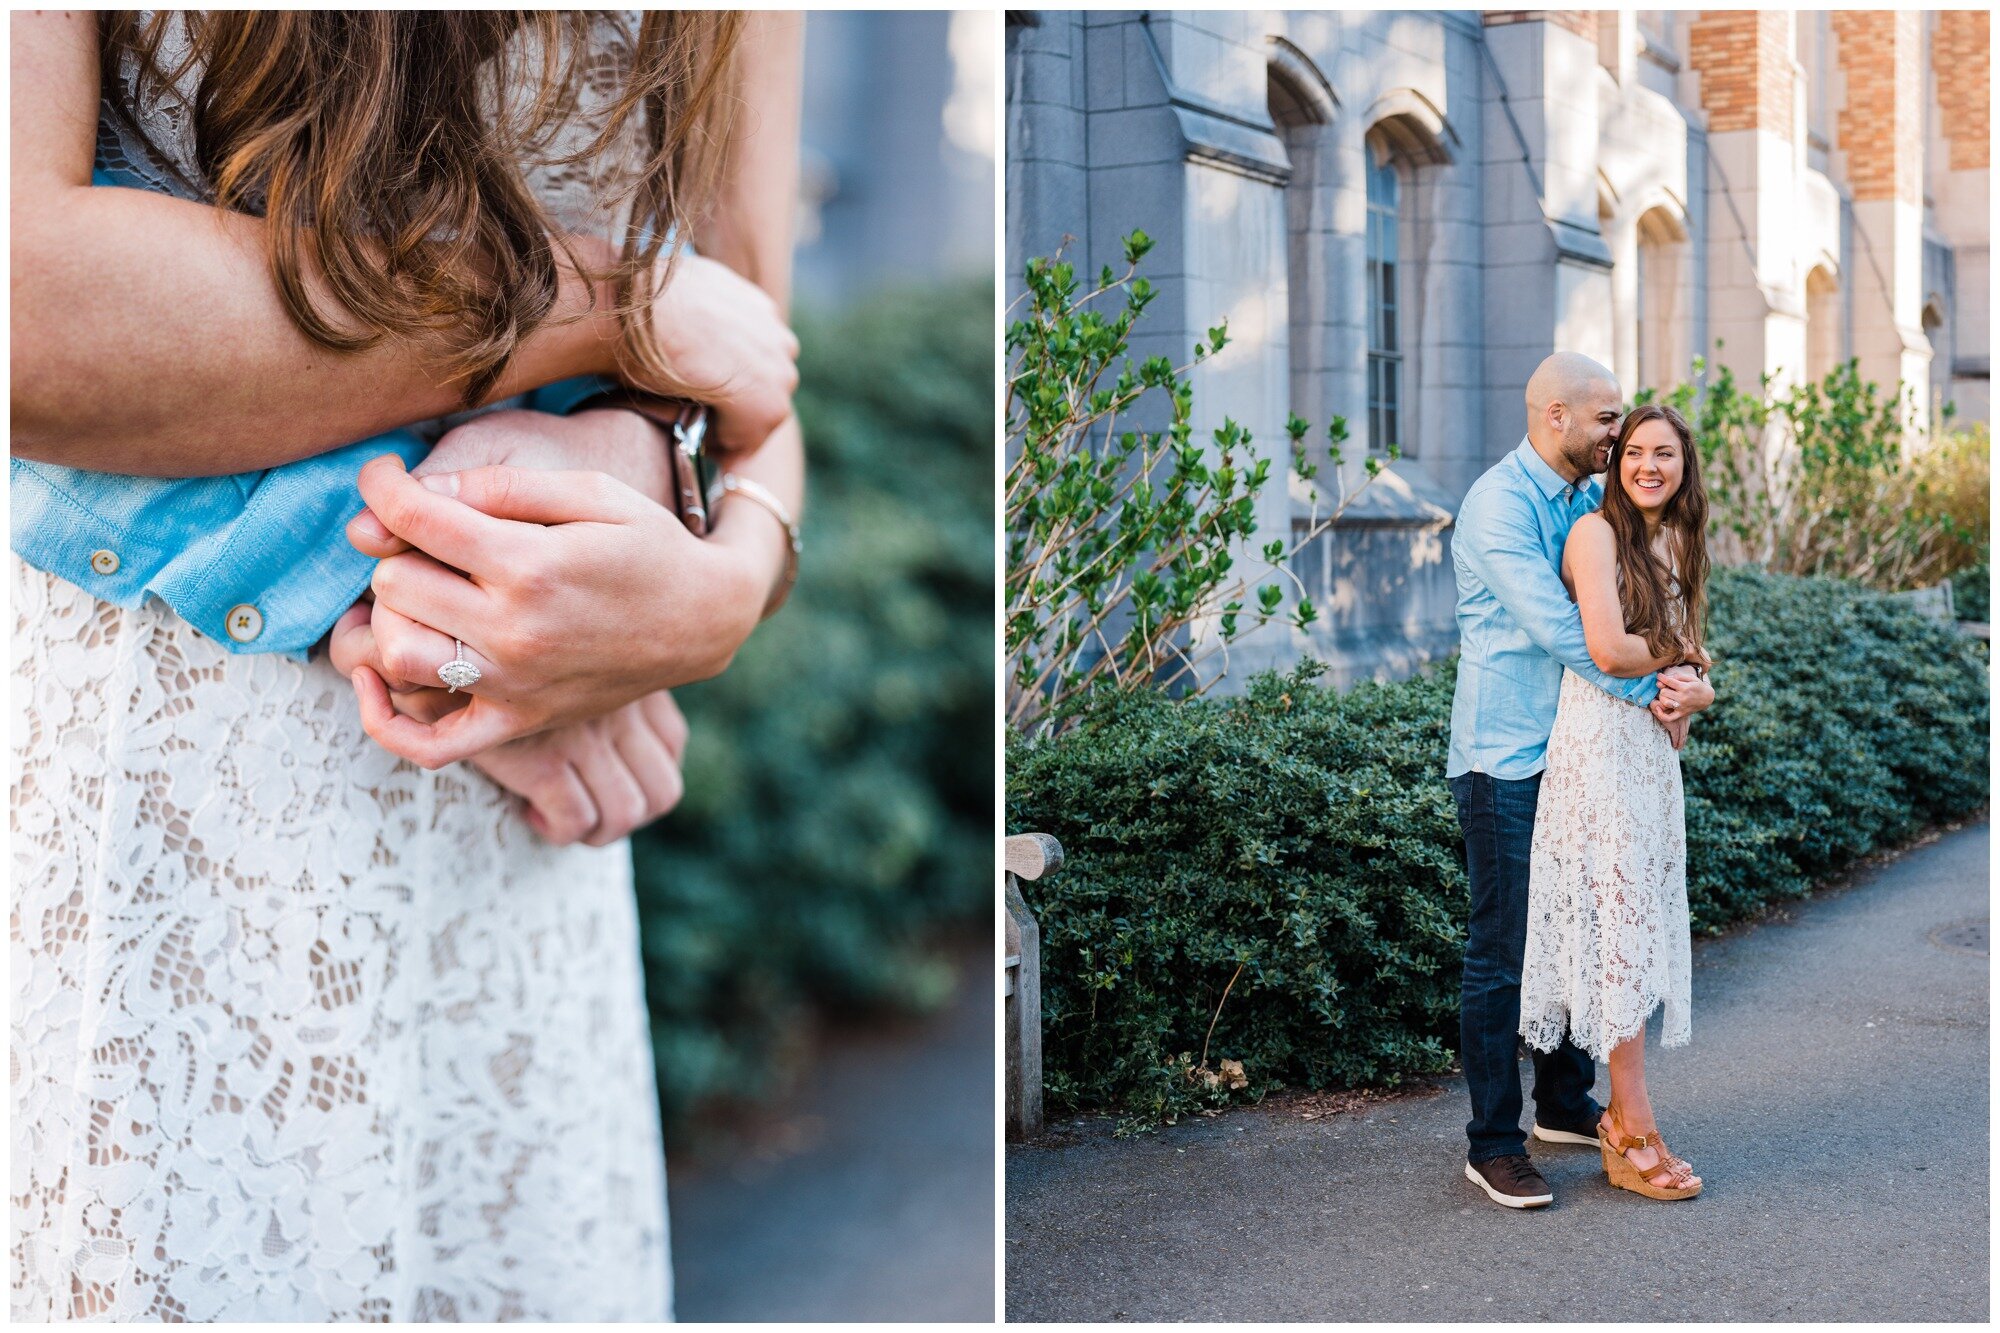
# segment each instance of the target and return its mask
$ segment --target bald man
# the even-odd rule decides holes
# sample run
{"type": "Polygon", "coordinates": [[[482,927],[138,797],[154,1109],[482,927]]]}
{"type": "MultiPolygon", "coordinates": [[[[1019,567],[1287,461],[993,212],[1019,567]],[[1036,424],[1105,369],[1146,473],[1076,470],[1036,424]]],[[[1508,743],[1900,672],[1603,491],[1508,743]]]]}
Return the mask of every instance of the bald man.
{"type": "MultiPolygon", "coordinates": [[[[1511,1208],[1538,1208],[1553,1200],[1549,1187],[1526,1153],[1517,1047],[1520,983],[1526,941],[1530,852],[1541,778],[1565,666],[1634,705],[1649,706],[1664,726],[1676,723],[1713,702],[1713,689],[1689,667],[1625,680],[1598,669],[1587,652],[1581,618],[1559,577],[1563,547],[1575,519],[1598,508],[1612,444],[1623,413],[1622,397],[1612,372],[1586,356],[1559,352],[1542,362],[1527,385],[1527,436],[1473,484],[1458,514],[1452,540],[1461,646],[1447,773],[1466,845],[1471,905],[1462,985],[1461,1054],[1472,1103],[1466,1176],[1495,1202],[1511,1208]]],[[[1552,1054],[1533,1053],[1536,1139],[1596,1147],[1595,1065],[1583,1051],[1567,1041],[1552,1054]]]]}

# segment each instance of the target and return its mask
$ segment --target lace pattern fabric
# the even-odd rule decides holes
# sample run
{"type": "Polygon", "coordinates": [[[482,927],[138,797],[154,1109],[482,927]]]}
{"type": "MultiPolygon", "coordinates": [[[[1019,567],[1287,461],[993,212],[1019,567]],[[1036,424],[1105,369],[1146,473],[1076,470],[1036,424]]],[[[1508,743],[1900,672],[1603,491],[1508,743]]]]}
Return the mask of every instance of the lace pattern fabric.
{"type": "MultiPolygon", "coordinates": [[[[12,558],[16,719],[12,735],[13,895],[11,907],[12,1315],[16,1320],[660,1320],[670,1316],[665,1183],[628,846],[554,848],[532,835],[507,794],[464,765],[432,774],[384,753],[362,732],[351,688],[328,663],[228,654],[157,602],[127,612],[12,558]]],[[[167,193],[202,198],[184,111],[171,96],[141,107],[142,137],[101,116],[98,154],[167,193]]],[[[526,174],[567,223],[588,221],[591,171],[526,174]]],[[[594,60],[587,98],[613,95],[622,65],[594,60]]]]}
{"type": "Polygon", "coordinates": [[[230,655],[156,603],[128,613],[16,560],[12,1037],[15,1319],[353,1319],[664,1318],[667,1306],[665,1189],[626,846],[554,848],[532,836],[504,793],[468,769],[429,773],[382,753],[362,732],[349,686],[329,664],[230,655]]]}
{"type": "Polygon", "coordinates": [[[1690,1040],[1690,931],[1686,889],[1684,802],[1679,754],[1649,710],[1620,701],[1571,671],[1565,671],[1539,799],[1531,855],[1528,930],[1522,975],[1520,1032],[1536,1050],[1553,1051],[1566,1035],[1601,1062],[1615,1046],[1641,1033],[1654,1010],[1663,1008],[1662,1045],[1683,1046],[1690,1040]]]}

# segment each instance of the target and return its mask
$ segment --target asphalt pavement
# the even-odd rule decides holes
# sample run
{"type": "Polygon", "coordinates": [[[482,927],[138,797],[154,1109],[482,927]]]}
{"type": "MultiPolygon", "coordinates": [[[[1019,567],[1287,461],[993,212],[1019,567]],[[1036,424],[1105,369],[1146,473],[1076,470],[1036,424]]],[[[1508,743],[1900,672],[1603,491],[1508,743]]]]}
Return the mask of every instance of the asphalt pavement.
{"type": "Polygon", "coordinates": [[[780,1104],[758,1111],[729,1151],[668,1163],[676,1317],[683,1321],[941,1321],[990,1323],[994,1317],[994,957],[991,942],[977,941],[953,948],[959,986],[949,1007],[925,1022],[872,1023],[837,1034],[815,1054],[810,1072],[780,1104]]]}
{"type": "Polygon", "coordinates": [[[1006,1301],[1010,1321],[1563,1320],[1985,1321],[1989,1318],[1988,825],[1982,822],[1944,835],[1724,938],[1695,943],[1691,1046],[1663,1052],[1652,1030],[1648,1082],[1666,1140],[1705,1178],[1701,1197],[1662,1204],[1608,1186],[1595,1148],[1533,1145],[1556,1202],[1536,1212],[1500,1209],[1462,1177],[1469,1108],[1462,1079],[1450,1078],[1313,1121],[1285,1099],[1119,1141],[1104,1120],[1065,1124],[1044,1143],[1007,1150],[1006,1301]]]}

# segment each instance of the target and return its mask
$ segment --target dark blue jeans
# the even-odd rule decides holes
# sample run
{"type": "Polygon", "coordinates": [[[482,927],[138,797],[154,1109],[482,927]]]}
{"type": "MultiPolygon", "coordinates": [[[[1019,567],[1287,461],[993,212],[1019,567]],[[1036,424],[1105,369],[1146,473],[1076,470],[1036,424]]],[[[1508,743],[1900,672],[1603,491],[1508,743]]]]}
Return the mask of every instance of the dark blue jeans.
{"type": "MultiPolygon", "coordinates": [[[[1467,1127],[1472,1163],[1525,1152],[1527,1140],[1521,1126],[1522,1099],[1517,1050],[1521,979],[1527,931],[1530,854],[1541,776],[1508,781],[1470,772],[1449,779],[1466,847],[1470,889],[1470,916],[1462,981],[1461,1055],[1474,1113],[1467,1127]]],[[[1596,1067],[1587,1054],[1567,1040],[1553,1053],[1533,1052],[1537,1117],[1543,1124],[1590,1124],[1600,1112],[1590,1095],[1596,1067]]]]}

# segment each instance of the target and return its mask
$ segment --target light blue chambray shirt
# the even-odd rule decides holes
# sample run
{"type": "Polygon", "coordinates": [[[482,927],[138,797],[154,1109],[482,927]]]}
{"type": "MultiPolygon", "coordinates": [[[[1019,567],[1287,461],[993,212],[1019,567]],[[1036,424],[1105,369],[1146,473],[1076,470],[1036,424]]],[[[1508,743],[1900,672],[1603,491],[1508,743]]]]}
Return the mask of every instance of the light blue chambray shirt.
{"type": "MultiPolygon", "coordinates": [[[[223,476],[176,479],[101,473],[10,458],[11,547],[24,561],[121,607],[136,608],[152,595],[233,653],[285,653],[300,660],[367,587],[376,562],[349,544],[344,525],[365,507],[355,483],[367,460],[393,451],[412,467],[429,452],[430,442],[414,428],[402,428],[274,468],[223,476]]],[[[610,382],[588,377],[558,382],[535,391],[516,405],[562,414],[610,382]]],[[[93,172],[93,185],[147,188],[144,181],[100,166],[93,172]]]]}
{"type": "Polygon", "coordinates": [[[1575,519],[1598,508],[1603,489],[1595,477],[1573,486],[1545,462],[1525,437],[1518,447],[1474,482],[1458,513],[1452,539],[1461,657],[1453,707],[1447,778],[1474,771],[1509,780],[1532,777],[1543,770],[1565,666],[1615,696],[1639,706],[1650,704],[1658,690],[1654,674],[1628,680],[1604,673],[1589,658],[1579,609],[1570,599],[1559,574],[1564,546],[1575,519]]]}

